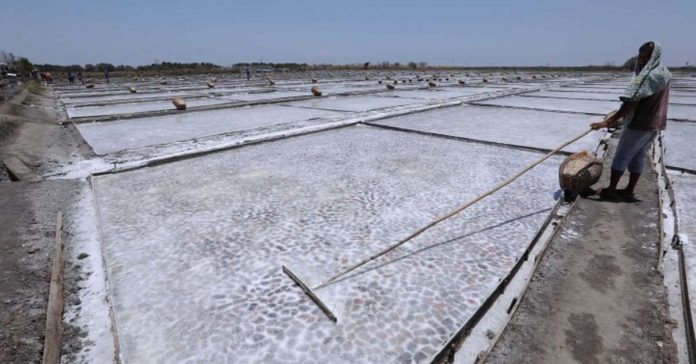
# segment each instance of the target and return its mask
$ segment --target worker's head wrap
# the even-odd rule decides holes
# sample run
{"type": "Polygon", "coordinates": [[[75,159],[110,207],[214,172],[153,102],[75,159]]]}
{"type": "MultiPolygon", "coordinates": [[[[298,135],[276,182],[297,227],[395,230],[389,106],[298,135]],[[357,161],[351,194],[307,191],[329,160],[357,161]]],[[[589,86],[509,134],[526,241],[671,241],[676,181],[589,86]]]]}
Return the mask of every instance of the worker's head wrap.
{"type": "Polygon", "coordinates": [[[671,74],[666,66],[662,62],[661,45],[656,42],[652,42],[654,46],[651,57],[645,66],[641,70],[639,67],[638,57],[636,57],[634,69],[634,75],[628,87],[621,98],[624,101],[637,101],[662,91],[667,85],[671,79],[671,74]]]}

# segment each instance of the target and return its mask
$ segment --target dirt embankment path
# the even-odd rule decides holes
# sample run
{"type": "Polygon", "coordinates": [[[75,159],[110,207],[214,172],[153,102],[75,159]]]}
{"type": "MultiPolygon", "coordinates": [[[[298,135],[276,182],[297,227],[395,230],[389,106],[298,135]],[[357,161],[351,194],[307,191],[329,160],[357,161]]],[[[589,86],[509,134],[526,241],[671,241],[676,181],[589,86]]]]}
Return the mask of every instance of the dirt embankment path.
{"type": "MultiPolygon", "coordinates": [[[[662,276],[656,269],[660,241],[658,226],[659,215],[656,174],[647,166],[636,190],[644,201],[637,203],[614,203],[587,199],[578,201],[559,234],[551,243],[516,312],[486,362],[495,363],[673,363],[677,361],[675,345],[672,339],[666,292],[662,276]]],[[[600,186],[606,186],[614,150],[610,150],[600,186]]],[[[627,181],[626,177],[618,186],[623,186],[627,181]]]]}
{"type": "MultiPolygon", "coordinates": [[[[83,181],[73,180],[43,180],[36,182],[10,181],[4,167],[0,164],[0,216],[0,296],[0,363],[22,363],[41,362],[43,347],[50,276],[50,266],[53,249],[55,223],[57,213],[73,203],[83,181]]],[[[57,125],[62,114],[53,97],[38,85],[31,85],[23,90],[17,90],[0,102],[0,160],[10,156],[17,157],[38,175],[58,164],[71,162],[81,156],[86,157],[89,153],[78,135],[68,127],[57,125]]]]}

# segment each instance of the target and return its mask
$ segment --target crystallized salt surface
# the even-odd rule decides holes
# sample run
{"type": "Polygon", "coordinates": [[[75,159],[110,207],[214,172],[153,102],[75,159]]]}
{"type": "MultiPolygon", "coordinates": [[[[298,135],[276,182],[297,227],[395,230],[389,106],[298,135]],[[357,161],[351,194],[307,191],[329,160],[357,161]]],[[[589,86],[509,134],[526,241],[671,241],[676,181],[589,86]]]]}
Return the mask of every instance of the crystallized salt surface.
{"type": "Polygon", "coordinates": [[[273,92],[248,93],[240,94],[234,94],[226,95],[225,98],[230,99],[245,101],[249,101],[268,100],[291,97],[305,96],[309,96],[312,94],[310,92],[288,91],[277,91],[273,92]]]}
{"type": "Polygon", "coordinates": [[[518,107],[562,111],[601,114],[605,114],[620,107],[620,101],[605,101],[583,100],[564,99],[540,98],[517,96],[510,96],[506,97],[477,102],[479,104],[518,107]]]}
{"type": "Polygon", "coordinates": [[[674,105],[672,104],[668,106],[668,118],[696,121],[696,105],[674,105]]]}
{"type": "Polygon", "coordinates": [[[353,92],[376,91],[384,90],[385,86],[374,83],[376,84],[368,85],[353,85],[331,84],[325,84],[319,83],[317,84],[308,84],[304,87],[300,86],[296,86],[292,88],[295,91],[297,91],[311,93],[311,88],[315,86],[325,95],[331,95],[349,93],[353,92]]]}
{"type": "Polygon", "coordinates": [[[331,117],[341,115],[337,112],[288,107],[275,105],[264,105],[266,106],[247,107],[190,112],[162,116],[137,118],[97,123],[87,123],[77,124],[78,129],[84,138],[97,154],[104,154],[117,151],[173,142],[237,131],[258,128],[271,125],[300,121],[315,118],[331,117]]]}
{"type": "Polygon", "coordinates": [[[622,93],[623,89],[615,88],[594,88],[571,86],[563,87],[552,90],[562,92],[566,91],[577,92],[600,93],[618,94],[619,95],[622,93]]]}
{"type": "MultiPolygon", "coordinates": [[[[586,130],[594,119],[587,115],[526,110],[479,106],[462,106],[446,108],[381,120],[376,123],[397,127],[487,141],[539,148],[553,149],[574,136],[586,130]]],[[[563,150],[575,152],[585,150],[594,151],[602,135],[602,132],[593,132],[567,147],[563,150]]]]}
{"type": "MultiPolygon", "coordinates": [[[[538,97],[563,98],[578,99],[606,100],[611,101],[617,101],[623,92],[611,93],[578,92],[548,91],[540,91],[538,92],[533,92],[525,94],[523,96],[538,97]]],[[[677,103],[696,105],[696,94],[693,96],[676,96],[671,93],[668,101],[672,104],[679,104],[677,103]]]]}
{"type": "MultiPolygon", "coordinates": [[[[696,295],[696,245],[693,244],[696,242],[696,175],[675,172],[668,175],[673,184],[674,192],[679,220],[679,225],[680,233],[686,238],[682,241],[688,280],[687,281],[690,297],[696,295]]],[[[696,300],[691,298],[691,308],[692,312],[696,312],[696,300]]]]}
{"type": "Polygon", "coordinates": [[[311,286],[406,236],[414,230],[495,185],[536,158],[539,154],[433,137],[356,126],[257,145],[94,179],[103,232],[104,256],[109,276],[122,356],[125,362],[381,363],[425,361],[465,323],[511,269],[551,210],[560,158],[550,160],[496,194],[338,282],[315,292],[338,314],[338,324],[333,324],[281,270],[281,264],[289,265],[311,286]]]}
{"type": "Polygon", "coordinates": [[[672,122],[668,122],[665,132],[665,160],[667,165],[689,169],[696,170],[696,150],[694,146],[694,141],[696,141],[696,124],[692,123],[672,122]]]}
{"type": "Polygon", "coordinates": [[[585,83],[581,85],[577,86],[577,87],[586,89],[591,90],[614,90],[619,92],[627,87],[628,83],[623,83],[619,84],[602,82],[600,83],[594,83],[596,84],[589,83],[585,83]]]}
{"type": "MultiPolygon", "coordinates": [[[[590,94],[605,94],[605,96],[610,97],[616,96],[617,101],[618,97],[623,95],[624,89],[589,89],[585,88],[565,87],[560,88],[556,88],[552,89],[552,92],[559,92],[559,96],[564,96],[562,95],[567,93],[590,94]],[[614,95],[612,96],[607,96],[606,94],[614,95]]],[[[678,102],[673,100],[675,97],[679,98],[684,97],[689,98],[693,98],[696,94],[696,92],[686,91],[682,91],[672,86],[670,89],[670,102],[678,102]]]]}
{"type": "Polygon", "coordinates": [[[619,96],[620,96],[622,92],[612,93],[579,92],[550,91],[539,91],[537,92],[532,92],[524,94],[524,96],[537,97],[562,98],[577,99],[581,99],[604,100],[615,101],[619,100],[619,96]]]}
{"type": "MultiPolygon", "coordinates": [[[[163,101],[159,101],[132,103],[118,104],[98,106],[74,107],[68,107],[67,111],[69,118],[83,117],[102,116],[154,111],[173,109],[175,108],[170,99],[163,101]]],[[[198,98],[185,100],[188,108],[199,106],[210,105],[230,102],[230,100],[219,98],[198,98]]]]}
{"type": "Polygon", "coordinates": [[[671,93],[669,99],[670,103],[679,103],[692,105],[696,105],[696,93],[694,93],[693,96],[676,96],[672,94],[671,93]]]}
{"type": "MultiPolygon", "coordinates": [[[[96,96],[95,95],[78,97],[63,97],[62,100],[66,105],[82,105],[97,104],[101,102],[120,102],[127,103],[130,101],[138,101],[141,99],[164,99],[176,96],[193,97],[206,97],[215,96],[220,94],[224,94],[223,90],[217,89],[198,89],[192,90],[186,89],[182,90],[178,89],[162,90],[148,90],[140,88],[136,84],[137,93],[108,93],[104,95],[96,96]]],[[[242,92],[240,89],[233,92],[242,92]]]]}
{"type": "Polygon", "coordinates": [[[69,98],[63,98],[62,100],[67,106],[78,104],[89,104],[87,103],[95,104],[100,102],[117,101],[126,103],[130,101],[136,101],[140,99],[158,98],[162,98],[188,95],[184,92],[151,93],[142,93],[128,94],[114,94],[102,96],[69,98]]]}
{"type": "Polygon", "coordinates": [[[396,90],[387,93],[384,95],[396,96],[410,98],[433,99],[443,99],[466,96],[470,95],[483,94],[493,92],[500,92],[501,88],[471,87],[463,87],[454,89],[452,88],[443,89],[415,90],[403,90],[405,91],[398,90],[399,86],[398,85],[396,90]]]}
{"type": "Polygon", "coordinates": [[[305,107],[321,109],[357,112],[404,105],[418,103],[423,103],[423,100],[419,99],[380,97],[378,96],[336,96],[324,98],[315,98],[307,100],[293,102],[284,104],[290,106],[305,107]]]}

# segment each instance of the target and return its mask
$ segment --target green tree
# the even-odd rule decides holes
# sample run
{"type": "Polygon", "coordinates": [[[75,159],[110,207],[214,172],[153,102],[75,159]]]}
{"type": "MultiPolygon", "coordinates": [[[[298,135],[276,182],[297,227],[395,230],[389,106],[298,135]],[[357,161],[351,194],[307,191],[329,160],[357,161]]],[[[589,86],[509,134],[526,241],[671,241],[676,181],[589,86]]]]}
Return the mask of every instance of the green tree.
{"type": "Polygon", "coordinates": [[[98,63],[96,66],[96,70],[99,72],[109,71],[113,71],[114,69],[115,68],[113,64],[107,63],[98,63]]]}
{"type": "Polygon", "coordinates": [[[34,65],[25,57],[20,57],[17,61],[17,66],[18,70],[22,76],[27,77],[29,77],[34,68],[34,65]]]}

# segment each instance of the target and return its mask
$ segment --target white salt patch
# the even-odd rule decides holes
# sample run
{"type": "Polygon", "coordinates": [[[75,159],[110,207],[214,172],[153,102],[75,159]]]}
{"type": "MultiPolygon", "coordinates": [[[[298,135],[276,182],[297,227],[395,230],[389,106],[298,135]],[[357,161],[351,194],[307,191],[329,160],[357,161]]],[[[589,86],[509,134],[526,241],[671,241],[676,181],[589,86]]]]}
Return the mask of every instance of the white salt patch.
{"type": "Polygon", "coordinates": [[[161,144],[241,130],[257,128],[270,125],[315,118],[331,117],[340,115],[340,113],[330,111],[293,108],[275,105],[264,105],[264,106],[211,110],[152,117],[128,119],[106,122],[77,124],[78,130],[97,154],[105,154],[121,150],[161,144]]]}
{"type": "MultiPolygon", "coordinates": [[[[376,123],[385,125],[494,142],[541,148],[552,149],[576,135],[588,129],[590,123],[596,119],[590,116],[574,114],[477,106],[462,106],[403,116],[383,120],[376,123]]],[[[585,150],[594,151],[603,133],[599,132],[593,132],[563,150],[575,152],[585,150]]]]}

